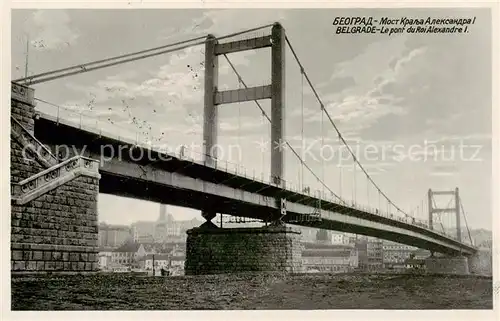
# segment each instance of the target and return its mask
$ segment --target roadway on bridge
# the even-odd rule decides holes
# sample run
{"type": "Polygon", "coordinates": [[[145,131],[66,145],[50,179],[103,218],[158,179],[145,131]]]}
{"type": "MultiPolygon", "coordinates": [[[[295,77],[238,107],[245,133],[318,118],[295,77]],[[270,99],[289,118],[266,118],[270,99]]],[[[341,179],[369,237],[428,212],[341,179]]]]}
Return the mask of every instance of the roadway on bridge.
{"type": "MultiPolygon", "coordinates": [[[[275,202],[275,198],[286,198],[288,206],[285,221],[298,225],[348,232],[381,238],[437,252],[451,254],[474,254],[476,249],[468,245],[420,226],[329,201],[321,200],[321,216],[318,220],[313,214],[318,208],[319,199],[305,194],[287,190],[256,180],[174,157],[168,161],[160,161],[153,164],[147,160],[132,161],[128,159],[113,159],[101,164],[100,192],[110,194],[152,201],[201,210],[209,208],[219,213],[264,220],[276,219],[280,214],[275,202]],[[168,180],[157,180],[160,175],[174,175],[168,180]]],[[[91,157],[101,158],[101,146],[111,144],[117,149],[122,146],[131,144],[100,135],[94,132],[55,122],[50,116],[43,115],[36,121],[35,135],[44,143],[50,146],[66,144],[81,148],[83,145],[91,157]]]]}

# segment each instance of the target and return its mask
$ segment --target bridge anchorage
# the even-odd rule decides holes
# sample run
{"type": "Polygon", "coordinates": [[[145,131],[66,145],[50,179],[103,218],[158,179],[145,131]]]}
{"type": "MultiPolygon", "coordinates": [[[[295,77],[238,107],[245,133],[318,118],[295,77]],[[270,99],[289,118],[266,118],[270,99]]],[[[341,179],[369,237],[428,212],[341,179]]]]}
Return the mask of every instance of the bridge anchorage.
{"type": "MultiPolygon", "coordinates": [[[[17,273],[44,273],[49,272],[76,273],[97,271],[97,240],[98,236],[97,195],[101,193],[130,197],[201,210],[206,223],[187,232],[187,248],[185,270],[187,274],[225,273],[245,271],[301,271],[301,254],[300,233],[289,227],[288,223],[376,237],[414,246],[450,256],[430,263],[431,270],[462,274],[466,270],[449,268],[463,265],[462,255],[474,258],[479,250],[472,245],[464,243],[461,237],[451,237],[435,228],[434,223],[439,208],[430,206],[429,223],[416,220],[396,206],[373,181],[352,153],[353,164],[360,167],[378,194],[379,207],[360,206],[356,201],[347,201],[333,192],[314,172],[310,171],[331,195],[325,195],[324,191],[313,193],[303,186],[294,187],[292,181],[284,179],[284,158],[281,146],[284,140],[285,76],[285,43],[290,49],[299,65],[302,78],[306,79],[320,105],[321,116],[325,115],[336,131],[340,142],[349,147],[328,113],[308,77],[281,25],[275,22],[269,36],[221,43],[227,36],[217,38],[209,35],[201,42],[186,41],[141,52],[140,58],[130,54],[49,72],[13,81],[11,93],[11,194],[12,198],[11,269],[17,273]],[[203,161],[199,161],[185,157],[185,148],[179,153],[166,153],[144,144],[154,156],[168,157],[169,161],[151,163],[141,159],[110,157],[102,146],[111,146],[119,151],[124,146],[131,149],[139,144],[138,140],[103,132],[97,121],[94,128],[61,116],[59,107],[54,114],[36,111],[34,89],[26,86],[174,51],[201,44],[205,44],[205,80],[203,137],[205,146],[203,161]],[[271,162],[270,177],[259,179],[221,166],[214,147],[217,139],[219,105],[254,100],[264,116],[268,116],[256,100],[271,99],[271,162]],[[248,88],[227,57],[229,53],[270,47],[272,79],[270,85],[248,88]],[[221,55],[226,58],[245,89],[218,91],[218,59],[221,55]],[[221,228],[211,222],[218,212],[264,222],[265,226],[254,228],[221,228]],[[64,161],[53,153],[56,145],[73,146],[79,154],[64,161]],[[28,160],[23,153],[25,149],[30,151],[28,160]],[[388,201],[384,210],[382,200],[388,201]],[[100,163],[94,160],[107,158],[100,163]],[[451,256],[461,258],[457,262],[451,256]]],[[[482,260],[472,260],[471,272],[483,269],[482,260]]],[[[308,165],[299,157],[304,169],[308,165]]],[[[461,202],[460,213],[465,217],[461,202]]]]}

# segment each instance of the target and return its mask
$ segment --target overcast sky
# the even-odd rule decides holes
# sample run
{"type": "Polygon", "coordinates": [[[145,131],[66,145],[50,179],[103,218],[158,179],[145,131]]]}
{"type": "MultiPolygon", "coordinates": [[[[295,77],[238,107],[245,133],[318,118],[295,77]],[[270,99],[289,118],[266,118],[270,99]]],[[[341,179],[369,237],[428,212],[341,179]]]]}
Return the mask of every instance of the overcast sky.
{"type": "MultiPolygon", "coordinates": [[[[427,216],[421,208],[428,189],[445,190],[459,188],[470,227],[491,228],[491,48],[490,13],[485,10],[418,9],[384,10],[310,10],[14,10],[12,17],[12,78],[24,76],[27,33],[30,41],[28,73],[32,74],[154,47],[211,33],[220,36],[278,21],[282,23],[293,46],[333,120],[381,189],[403,209],[421,218],[427,216]],[[337,35],[331,23],[336,16],[413,17],[477,17],[467,34],[381,35],[337,35]]],[[[197,46],[174,53],[35,85],[36,97],[86,115],[83,120],[113,132],[173,148],[182,144],[201,143],[204,46],[197,46]]],[[[285,137],[300,154],[302,134],[311,146],[305,160],[336,194],[378,207],[377,191],[368,184],[358,168],[353,178],[352,161],[331,158],[331,150],[339,152],[337,136],[327,118],[321,115],[318,104],[307,85],[303,86],[298,66],[288,50],[286,58],[286,120],[285,137]],[[330,147],[323,147],[324,162],[319,158],[321,142],[330,147]]],[[[257,142],[269,140],[269,127],[253,102],[220,106],[220,145],[241,146],[241,159],[236,151],[230,156],[227,147],[222,157],[239,163],[252,173],[269,175],[269,153],[261,151],[257,142]]],[[[99,200],[99,220],[111,223],[128,224],[137,220],[154,220],[160,215],[158,204],[100,194],[99,200]]],[[[229,55],[248,86],[270,84],[270,51],[266,49],[229,55]]],[[[287,149],[284,179],[320,189],[312,175],[301,174],[297,159],[287,149]]],[[[237,78],[221,56],[219,84],[220,89],[238,89],[237,78]]],[[[178,219],[197,217],[198,212],[171,207],[169,211],[178,219]]],[[[55,115],[56,108],[39,102],[36,109],[55,115]]],[[[248,34],[239,39],[270,34],[268,29],[248,34]]],[[[447,206],[449,197],[435,198],[438,205],[447,206]]],[[[263,106],[268,114],[270,102],[262,101],[263,106]]],[[[68,112],[67,118],[80,119],[68,112]]]]}

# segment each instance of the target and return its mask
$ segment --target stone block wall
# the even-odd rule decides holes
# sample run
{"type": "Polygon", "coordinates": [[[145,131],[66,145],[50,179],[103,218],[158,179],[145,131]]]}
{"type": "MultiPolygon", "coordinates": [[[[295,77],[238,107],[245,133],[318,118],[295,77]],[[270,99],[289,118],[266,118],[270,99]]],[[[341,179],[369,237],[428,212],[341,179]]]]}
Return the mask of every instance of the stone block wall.
{"type": "Polygon", "coordinates": [[[450,257],[444,256],[446,257],[430,257],[425,260],[425,264],[426,268],[429,273],[444,274],[458,274],[465,275],[469,274],[469,270],[467,257],[462,256],[450,257]]]}
{"type": "MultiPolygon", "coordinates": [[[[12,84],[12,88],[11,93],[12,97],[11,102],[11,116],[17,120],[20,124],[32,134],[34,133],[34,119],[35,113],[34,94],[33,89],[18,85],[12,84]]],[[[23,146],[11,137],[10,141],[11,145],[11,163],[10,167],[11,173],[11,182],[18,182],[38,173],[45,169],[40,163],[28,154],[23,154],[23,146]]]]}
{"type": "Polygon", "coordinates": [[[492,252],[490,251],[480,249],[476,254],[467,257],[469,266],[469,270],[471,274],[483,275],[488,276],[492,276],[492,252]]]}
{"type": "Polygon", "coordinates": [[[80,177],[24,205],[11,205],[11,272],[37,272],[58,271],[73,272],[96,271],[98,267],[97,247],[98,231],[97,201],[98,191],[98,182],[96,178],[80,177]]]}
{"type": "Polygon", "coordinates": [[[301,255],[302,251],[301,244],[301,233],[288,227],[261,227],[259,228],[195,228],[187,231],[185,271],[186,275],[215,274],[242,272],[302,272],[301,255]]]}
{"type": "Polygon", "coordinates": [[[33,134],[34,130],[34,117],[35,113],[34,106],[35,106],[34,99],[34,89],[15,84],[12,84],[11,97],[12,95],[11,104],[11,114],[16,120],[20,122],[23,127],[33,134]]]}
{"type": "MultiPolygon", "coordinates": [[[[97,245],[98,233],[97,199],[99,190],[99,182],[97,178],[81,176],[23,205],[11,201],[11,269],[12,273],[77,272],[87,272],[96,271],[98,267],[97,245]]],[[[13,117],[33,134],[34,128],[34,115],[33,92],[21,86],[12,86],[12,94],[11,111],[13,117]]],[[[36,160],[24,157],[22,152],[23,146],[11,137],[11,182],[19,182],[46,169],[36,160]]]]}

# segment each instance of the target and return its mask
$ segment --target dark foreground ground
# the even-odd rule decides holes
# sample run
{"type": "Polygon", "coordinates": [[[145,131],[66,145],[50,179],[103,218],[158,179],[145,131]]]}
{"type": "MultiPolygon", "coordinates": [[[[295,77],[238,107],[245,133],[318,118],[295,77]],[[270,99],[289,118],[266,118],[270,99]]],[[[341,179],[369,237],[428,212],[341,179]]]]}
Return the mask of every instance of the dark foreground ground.
{"type": "Polygon", "coordinates": [[[210,309],[492,309],[492,280],[483,278],[404,275],[290,275],[286,276],[272,275],[247,275],[164,277],[135,276],[122,274],[110,275],[48,277],[42,278],[12,277],[12,310],[145,310],[150,309],[163,310],[210,309]]]}

